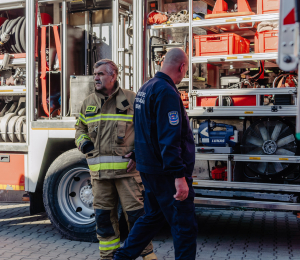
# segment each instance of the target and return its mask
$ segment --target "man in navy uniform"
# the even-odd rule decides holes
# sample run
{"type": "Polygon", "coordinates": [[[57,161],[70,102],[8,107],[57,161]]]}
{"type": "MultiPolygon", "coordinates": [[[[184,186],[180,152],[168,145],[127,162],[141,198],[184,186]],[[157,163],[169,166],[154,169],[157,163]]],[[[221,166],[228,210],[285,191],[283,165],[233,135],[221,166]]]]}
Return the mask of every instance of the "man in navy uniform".
{"type": "Polygon", "coordinates": [[[151,79],[143,85],[137,94],[134,105],[135,111],[134,117],[136,166],[141,175],[145,190],[145,199],[144,204],[145,214],[136,221],[123,247],[117,250],[114,257],[115,260],[136,259],[145,247],[167,222],[171,227],[175,251],[175,260],[190,260],[195,259],[196,249],[197,225],[194,202],[194,191],[192,185],[192,176],[195,160],[195,148],[193,135],[189,125],[189,120],[175,84],[179,84],[188,70],[188,57],[180,48],[174,48],[167,53],[161,71],[156,73],[155,77],[151,79]]]}

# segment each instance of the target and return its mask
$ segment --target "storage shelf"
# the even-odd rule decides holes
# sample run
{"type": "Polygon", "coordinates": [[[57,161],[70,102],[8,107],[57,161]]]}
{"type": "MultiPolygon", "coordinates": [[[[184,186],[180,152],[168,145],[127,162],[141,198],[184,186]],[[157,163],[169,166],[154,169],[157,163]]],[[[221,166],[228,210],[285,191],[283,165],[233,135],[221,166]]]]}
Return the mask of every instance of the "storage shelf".
{"type": "Polygon", "coordinates": [[[13,5],[21,3],[24,3],[24,5],[26,1],[24,0],[1,0],[0,3],[0,7],[3,5],[10,5],[8,4],[13,5]]]}
{"type": "Polygon", "coordinates": [[[28,147],[26,143],[13,143],[9,142],[5,143],[6,142],[0,142],[0,152],[28,152],[28,147]]]}
{"type": "MultiPolygon", "coordinates": [[[[24,3],[25,6],[26,0],[1,0],[0,3],[0,8],[3,5],[12,5],[12,6],[17,4],[24,3]]],[[[56,2],[61,2],[61,0],[38,0],[38,2],[42,3],[46,3],[48,2],[50,3],[53,2],[51,3],[56,2]]],[[[66,2],[70,2],[73,0],[66,0],[66,2]]]]}
{"type": "Polygon", "coordinates": [[[0,86],[0,96],[3,95],[26,95],[26,87],[25,85],[21,85],[19,86],[0,86]]]}
{"type": "MultiPolygon", "coordinates": [[[[22,65],[26,65],[26,55],[25,53],[22,53],[18,54],[10,54],[10,58],[8,66],[22,65]]],[[[4,55],[0,55],[0,65],[2,65],[2,60],[3,62],[4,55]]],[[[1,4],[0,6],[1,8],[1,4]]]]}
{"type": "MultiPolygon", "coordinates": [[[[26,0],[1,0],[0,3],[0,10],[8,10],[12,9],[25,8],[26,2],[26,0]]],[[[48,3],[61,2],[61,0],[40,0],[37,2],[42,3],[48,3]]],[[[66,2],[70,2],[73,0],[66,0],[66,2]]]]}
{"type": "Polygon", "coordinates": [[[233,117],[256,116],[297,116],[297,107],[293,105],[277,105],[277,112],[273,112],[272,109],[273,106],[240,106],[232,107],[228,106],[206,107],[196,107],[191,110],[187,110],[188,116],[191,117],[209,117],[220,116],[228,118],[229,116],[233,117]],[[212,112],[211,113],[207,107],[212,108],[212,112]]]}
{"type": "Polygon", "coordinates": [[[258,162],[271,162],[290,163],[300,163],[300,156],[293,156],[275,155],[252,155],[240,154],[236,154],[234,155],[233,156],[233,161],[237,161],[258,162]]]}
{"type": "Polygon", "coordinates": [[[298,203],[276,202],[278,201],[262,201],[234,199],[212,198],[199,197],[195,197],[194,202],[195,204],[202,205],[207,205],[212,206],[216,205],[219,206],[242,207],[255,208],[259,208],[273,210],[287,210],[292,211],[290,210],[299,211],[300,209],[300,204],[298,203]]]}
{"type": "MultiPolygon", "coordinates": [[[[197,106],[187,112],[190,117],[194,116],[236,116],[287,116],[285,115],[295,116],[297,113],[297,109],[296,105],[275,105],[271,104],[264,106],[263,105],[251,106],[197,106]],[[274,111],[274,107],[276,108],[274,111]]],[[[260,97],[263,95],[292,95],[296,94],[296,88],[292,87],[292,88],[286,87],[288,88],[256,88],[234,89],[201,89],[192,91],[192,96],[201,97],[214,97],[218,96],[220,100],[223,96],[228,96],[232,97],[237,96],[241,96],[256,95],[256,104],[260,104],[260,97]]]]}
{"type": "Polygon", "coordinates": [[[26,3],[26,1],[24,0],[1,0],[0,3],[0,10],[7,10],[20,8],[24,8],[26,3]]]}
{"type": "Polygon", "coordinates": [[[238,182],[219,181],[209,180],[202,180],[194,179],[193,187],[216,188],[230,189],[241,190],[245,190],[243,189],[252,190],[258,190],[273,191],[280,192],[284,191],[299,192],[300,185],[286,184],[277,184],[267,183],[260,183],[238,182]]]}
{"type": "Polygon", "coordinates": [[[255,23],[265,21],[275,20],[279,20],[279,13],[276,13],[272,14],[263,14],[259,15],[239,16],[234,16],[230,17],[213,19],[209,19],[193,21],[192,24],[193,27],[208,27],[220,25],[232,24],[236,24],[255,23]]]}
{"type": "Polygon", "coordinates": [[[237,95],[266,95],[287,94],[295,94],[296,92],[296,88],[294,87],[288,87],[284,88],[251,88],[223,89],[208,89],[194,90],[192,91],[192,95],[203,96],[215,96],[224,95],[228,96],[237,95]]]}
{"type": "Polygon", "coordinates": [[[151,29],[155,29],[153,30],[160,29],[165,29],[176,28],[189,27],[189,23],[171,23],[173,24],[169,23],[171,24],[164,24],[154,25],[150,25],[146,28],[151,29]]]}
{"type": "Polygon", "coordinates": [[[197,146],[196,148],[196,159],[209,160],[217,160],[226,161],[228,160],[228,156],[232,156],[232,161],[237,161],[258,162],[256,161],[263,162],[277,162],[286,163],[284,162],[293,163],[300,163],[300,156],[294,156],[274,155],[261,155],[241,154],[216,154],[206,153],[208,154],[202,153],[198,153],[197,150],[197,146]]]}
{"type": "MultiPolygon", "coordinates": [[[[243,16],[220,18],[212,19],[194,20],[192,23],[192,27],[208,27],[204,29],[209,29],[209,27],[232,24],[240,24],[257,23],[262,21],[279,20],[279,16],[278,12],[273,14],[251,15],[247,16],[243,16]]],[[[189,23],[172,23],[168,24],[164,24],[150,25],[146,28],[154,30],[159,29],[180,28],[185,27],[189,27],[189,23]]],[[[240,25],[241,29],[245,29],[244,26],[240,25]]]]}
{"type": "Polygon", "coordinates": [[[181,82],[189,82],[189,78],[183,78],[181,82]]]}
{"type": "MultiPolygon", "coordinates": [[[[225,63],[242,62],[249,62],[253,61],[266,60],[266,61],[270,60],[274,61],[274,66],[278,67],[276,63],[276,60],[278,56],[278,53],[274,52],[276,53],[249,53],[241,54],[223,55],[203,56],[196,56],[192,57],[192,63],[204,63],[215,64],[217,65],[225,63]]],[[[251,66],[251,63],[247,64],[251,66]]],[[[255,67],[257,67],[257,64],[255,64],[255,67]]],[[[245,66],[248,67],[250,66],[245,66]]]]}

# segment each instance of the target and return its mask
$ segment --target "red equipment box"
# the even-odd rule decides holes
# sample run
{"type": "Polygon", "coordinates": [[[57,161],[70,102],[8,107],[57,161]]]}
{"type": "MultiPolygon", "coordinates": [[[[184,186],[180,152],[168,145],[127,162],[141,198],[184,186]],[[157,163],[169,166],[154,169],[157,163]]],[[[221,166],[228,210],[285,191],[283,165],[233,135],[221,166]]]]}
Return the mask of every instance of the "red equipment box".
{"type": "Polygon", "coordinates": [[[225,166],[214,166],[216,167],[212,167],[211,174],[212,179],[217,180],[222,180],[227,181],[227,167],[225,166]]]}
{"type": "Polygon", "coordinates": [[[280,1],[278,0],[257,0],[257,14],[262,14],[275,13],[279,13],[279,5],[280,1]]]}
{"type": "Polygon", "coordinates": [[[256,32],[254,41],[255,45],[255,53],[278,52],[278,31],[276,30],[270,30],[272,31],[256,32]]]}
{"type": "MultiPolygon", "coordinates": [[[[233,106],[256,106],[256,96],[254,95],[248,95],[242,96],[231,96],[233,106]]],[[[218,106],[219,104],[219,103],[216,96],[211,96],[209,97],[197,97],[197,98],[196,102],[197,106],[206,107],[211,107],[218,106]]]]}
{"type": "Polygon", "coordinates": [[[222,55],[238,54],[245,53],[249,53],[250,41],[236,34],[232,33],[222,33],[224,34],[206,35],[198,35],[194,36],[195,42],[196,52],[196,56],[201,56],[222,55]]]}

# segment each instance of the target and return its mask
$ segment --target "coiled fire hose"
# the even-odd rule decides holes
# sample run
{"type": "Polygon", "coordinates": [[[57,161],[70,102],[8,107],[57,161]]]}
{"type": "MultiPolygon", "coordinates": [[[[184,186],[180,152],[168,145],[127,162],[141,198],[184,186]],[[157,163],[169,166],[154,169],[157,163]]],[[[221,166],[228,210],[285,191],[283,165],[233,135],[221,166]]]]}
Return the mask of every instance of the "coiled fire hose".
{"type": "Polygon", "coordinates": [[[7,20],[1,25],[0,30],[0,46],[3,46],[5,50],[9,53],[22,53],[26,52],[26,46],[25,42],[26,36],[26,30],[25,17],[20,17],[11,20],[7,20]]]}

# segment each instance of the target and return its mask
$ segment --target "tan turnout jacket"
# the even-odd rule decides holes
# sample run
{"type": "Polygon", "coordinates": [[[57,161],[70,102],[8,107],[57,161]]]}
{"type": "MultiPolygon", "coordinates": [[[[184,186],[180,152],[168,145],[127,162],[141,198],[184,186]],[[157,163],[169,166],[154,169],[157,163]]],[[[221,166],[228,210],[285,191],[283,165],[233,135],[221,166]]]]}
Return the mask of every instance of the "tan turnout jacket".
{"type": "Polygon", "coordinates": [[[136,94],[129,90],[125,90],[117,87],[116,91],[104,102],[105,96],[96,92],[88,96],[84,101],[81,109],[80,116],[75,125],[76,130],[75,139],[76,146],[79,148],[85,141],[90,140],[94,143],[94,150],[86,154],[87,161],[89,165],[91,177],[95,179],[109,179],[133,176],[139,175],[138,171],[135,170],[129,173],[126,172],[129,159],[121,157],[131,152],[134,148],[133,106],[134,101],[136,94]]]}

